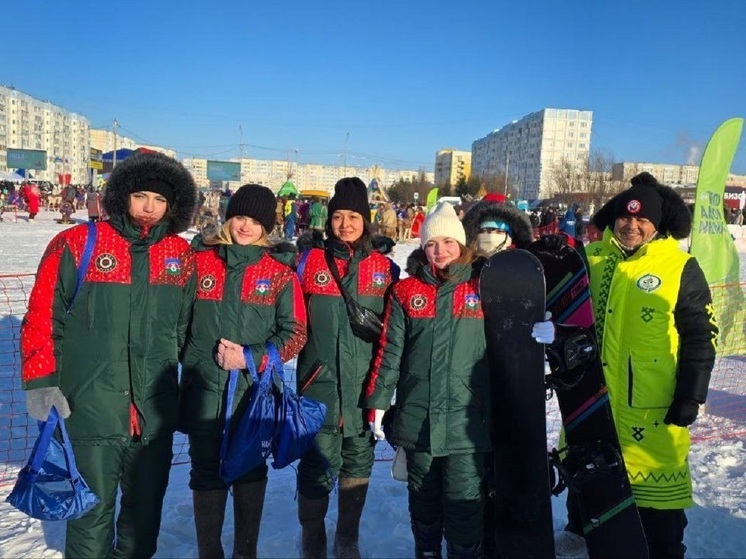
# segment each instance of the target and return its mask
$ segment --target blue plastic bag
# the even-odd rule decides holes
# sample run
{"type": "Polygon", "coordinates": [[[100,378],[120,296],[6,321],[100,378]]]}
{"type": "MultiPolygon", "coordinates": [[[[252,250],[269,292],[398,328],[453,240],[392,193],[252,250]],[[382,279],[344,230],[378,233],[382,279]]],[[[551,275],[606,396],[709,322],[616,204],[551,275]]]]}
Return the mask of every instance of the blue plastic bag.
{"type": "Polygon", "coordinates": [[[80,518],[100,501],[82,478],[78,472],[69,438],[62,418],[58,413],[53,406],[46,422],[39,422],[40,432],[27,465],[20,471],[15,486],[6,501],[17,509],[34,518],[42,520],[66,520],[80,518]],[[61,443],[53,436],[57,427],[61,430],[61,443]]]}
{"type": "Polygon", "coordinates": [[[259,378],[251,353],[247,350],[246,359],[248,370],[253,380],[253,384],[246,395],[250,400],[248,407],[238,419],[235,429],[231,432],[231,420],[233,403],[239,371],[230,370],[226,400],[225,424],[221,449],[220,476],[226,484],[230,484],[243,475],[266,462],[272,447],[275,428],[275,401],[273,396],[271,383],[272,375],[266,371],[259,378]]]}
{"type": "Polygon", "coordinates": [[[272,468],[281,469],[299,459],[314,446],[315,438],[324,423],[327,407],[324,403],[297,394],[284,382],[284,368],[277,349],[272,345],[268,343],[268,362],[272,365],[273,373],[277,378],[282,389],[281,393],[276,393],[277,405],[277,420],[272,453],[273,457],[272,468]]]}

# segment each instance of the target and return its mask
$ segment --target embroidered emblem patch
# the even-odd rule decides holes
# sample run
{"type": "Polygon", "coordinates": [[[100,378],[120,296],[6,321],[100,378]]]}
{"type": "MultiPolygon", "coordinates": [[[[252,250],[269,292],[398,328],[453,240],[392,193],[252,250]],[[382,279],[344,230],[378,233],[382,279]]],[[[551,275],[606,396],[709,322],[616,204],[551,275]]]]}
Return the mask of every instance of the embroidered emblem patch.
{"type": "Polygon", "coordinates": [[[170,275],[180,275],[181,271],[181,263],[180,259],[176,258],[166,258],[165,265],[166,273],[170,275]]]}
{"type": "Polygon", "coordinates": [[[97,257],[95,265],[98,270],[103,273],[107,273],[113,271],[117,265],[117,261],[113,254],[107,253],[102,253],[97,257]]]}
{"type": "Polygon", "coordinates": [[[655,290],[661,286],[662,280],[658,277],[651,274],[646,274],[640,277],[636,283],[637,287],[642,290],[649,293],[655,290]]]}
{"type": "Polygon", "coordinates": [[[426,306],[427,302],[427,298],[422,295],[414,295],[410,300],[410,306],[415,310],[421,310],[426,306]]]}
{"type": "Polygon", "coordinates": [[[259,279],[255,281],[254,294],[261,296],[266,296],[270,291],[271,287],[270,280],[264,279],[259,279]]]}
{"type": "Polygon", "coordinates": [[[380,288],[384,286],[385,282],[385,274],[383,273],[373,273],[373,284],[378,288],[380,288]]]}
{"type": "Polygon", "coordinates": [[[316,272],[314,276],[314,283],[317,285],[322,287],[328,285],[331,280],[330,274],[323,270],[319,270],[321,271],[316,272]]]}
{"type": "Polygon", "coordinates": [[[205,292],[211,291],[215,288],[216,284],[216,280],[214,276],[210,275],[205,275],[207,276],[202,277],[200,281],[200,289],[205,292]]]}
{"type": "Polygon", "coordinates": [[[641,204],[638,200],[634,199],[633,199],[628,202],[628,203],[626,207],[627,211],[631,214],[635,214],[639,212],[641,209],[641,204]]]}
{"type": "Polygon", "coordinates": [[[470,293],[465,295],[465,307],[469,310],[475,310],[478,308],[480,299],[478,294],[474,293],[470,293]]]}

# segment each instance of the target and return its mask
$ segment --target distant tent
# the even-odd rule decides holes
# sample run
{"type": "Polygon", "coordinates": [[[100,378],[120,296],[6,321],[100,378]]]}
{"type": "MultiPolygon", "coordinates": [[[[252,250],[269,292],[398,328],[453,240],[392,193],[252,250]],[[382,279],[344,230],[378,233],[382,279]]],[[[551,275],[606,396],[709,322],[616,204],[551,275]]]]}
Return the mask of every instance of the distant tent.
{"type": "Polygon", "coordinates": [[[367,190],[369,202],[388,201],[388,198],[382,187],[382,184],[380,180],[374,177],[369,184],[367,190]]]}
{"type": "Polygon", "coordinates": [[[297,197],[299,193],[298,189],[296,187],[292,182],[288,180],[281,187],[276,195],[281,197],[286,196],[293,194],[297,197]]]}
{"type": "MultiPolygon", "coordinates": [[[[119,162],[129,157],[137,151],[135,150],[124,148],[120,149],[116,150],[116,161],[119,162]]],[[[103,153],[102,158],[104,162],[112,163],[114,159],[114,151],[103,153]]]]}

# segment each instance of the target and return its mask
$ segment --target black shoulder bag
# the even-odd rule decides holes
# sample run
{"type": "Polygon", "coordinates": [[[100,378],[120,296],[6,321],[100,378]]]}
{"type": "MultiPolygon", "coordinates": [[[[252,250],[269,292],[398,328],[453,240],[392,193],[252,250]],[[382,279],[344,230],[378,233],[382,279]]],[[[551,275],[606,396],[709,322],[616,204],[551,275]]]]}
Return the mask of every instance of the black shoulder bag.
{"type": "Polygon", "coordinates": [[[366,342],[371,343],[378,341],[382,331],[383,325],[379,316],[371,310],[361,305],[351,297],[351,295],[343,285],[333,256],[330,252],[325,250],[325,260],[345,302],[350,325],[353,332],[356,336],[366,342]]]}

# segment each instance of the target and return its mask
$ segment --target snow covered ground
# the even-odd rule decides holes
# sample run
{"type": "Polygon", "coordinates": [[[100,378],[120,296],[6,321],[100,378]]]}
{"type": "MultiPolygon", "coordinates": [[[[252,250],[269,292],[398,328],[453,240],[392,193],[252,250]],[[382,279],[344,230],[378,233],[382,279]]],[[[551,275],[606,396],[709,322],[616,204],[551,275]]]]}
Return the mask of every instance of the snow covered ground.
{"type": "MultiPolygon", "coordinates": [[[[698,423],[698,437],[692,448],[691,460],[696,506],[688,512],[690,524],[685,535],[690,557],[746,557],[746,436],[731,438],[721,436],[733,425],[734,420],[706,414],[698,423]]],[[[390,461],[378,460],[374,468],[370,491],[361,524],[361,544],[364,558],[400,558],[413,556],[413,546],[408,514],[406,485],[390,478],[390,461]]],[[[271,471],[259,543],[259,556],[271,558],[297,557],[300,531],[296,513],[295,490],[295,474],[292,468],[279,471],[271,471]]],[[[61,557],[64,546],[64,523],[42,522],[30,519],[3,502],[11,487],[3,485],[0,489],[0,557],[61,557]]],[[[9,214],[0,226],[0,276],[15,273],[34,273],[49,239],[64,227],[52,221],[58,214],[41,211],[35,224],[27,224],[24,213],[15,224],[9,214]]],[[[157,558],[188,558],[197,556],[190,492],[187,486],[189,466],[177,465],[173,467],[165,503],[157,558]]],[[[566,519],[564,494],[553,501],[555,531],[561,530],[566,519]]],[[[417,245],[413,242],[395,248],[395,260],[404,268],[406,258],[417,245]]],[[[229,504],[223,540],[229,554],[232,547],[232,514],[229,504]]],[[[334,493],[327,523],[330,543],[333,537],[337,513],[334,493]]],[[[741,260],[741,282],[746,278],[746,241],[741,235],[738,244],[741,260]]],[[[387,443],[380,443],[380,457],[392,455],[387,443]]],[[[746,375],[746,360],[734,363],[746,375]]],[[[0,411],[7,414],[6,404],[0,399],[0,411]]],[[[6,345],[12,342],[0,340],[0,351],[6,345]]],[[[0,309],[0,321],[6,318],[0,309]]]]}

